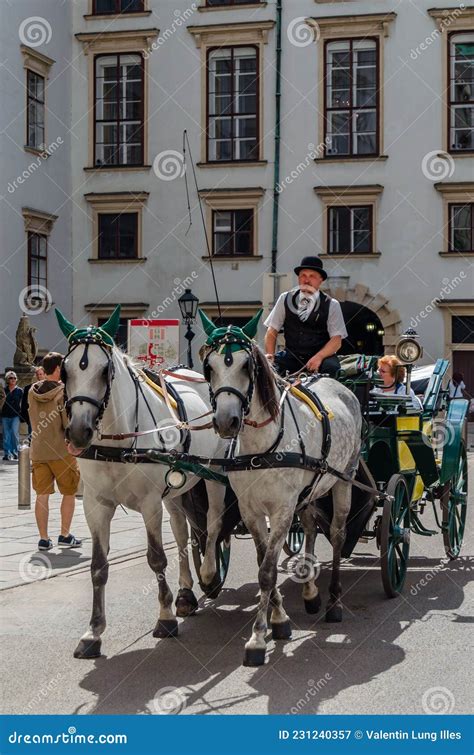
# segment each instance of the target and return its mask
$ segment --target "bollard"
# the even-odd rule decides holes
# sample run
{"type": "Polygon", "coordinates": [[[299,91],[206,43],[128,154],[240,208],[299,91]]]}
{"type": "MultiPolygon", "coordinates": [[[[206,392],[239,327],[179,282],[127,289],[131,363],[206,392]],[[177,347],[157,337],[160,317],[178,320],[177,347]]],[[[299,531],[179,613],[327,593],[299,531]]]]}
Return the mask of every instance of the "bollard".
{"type": "Polygon", "coordinates": [[[18,509],[31,509],[31,498],[30,475],[30,447],[26,444],[22,444],[19,449],[18,480],[18,509]]]}

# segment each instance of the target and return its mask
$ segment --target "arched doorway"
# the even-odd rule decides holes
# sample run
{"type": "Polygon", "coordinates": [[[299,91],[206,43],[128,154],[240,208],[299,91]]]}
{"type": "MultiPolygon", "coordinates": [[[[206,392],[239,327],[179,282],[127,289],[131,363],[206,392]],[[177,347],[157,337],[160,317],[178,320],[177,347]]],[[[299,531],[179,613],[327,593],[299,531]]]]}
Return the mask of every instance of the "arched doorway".
{"type": "Polygon", "coordinates": [[[367,307],[352,301],[341,302],[341,306],[348,334],[347,338],[343,340],[341,349],[338,355],[352,354],[356,353],[370,355],[382,355],[384,352],[383,340],[384,330],[382,323],[378,316],[367,307]]]}
{"type": "MultiPolygon", "coordinates": [[[[393,353],[401,332],[402,320],[399,311],[393,308],[387,298],[380,292],[372,293],[366,284],[357,283],[351,284],[348,276],[344,277],[338,276],[333,277],[329,276],[324,289],[327,294],[335,298],[343,305],[348,304],[354,304],[368,310],[372,319],[365,322],[373,322],[377,327],[366,332],[370,333],[375,331],[375,335],[382,338],[382,348],[379,348],[378,340],[373,348],[379,353],[393,353]],[[377,331],[385,331],[381,337],[377,331]]],[[[365,339],[358,337],[354,341],[360,341],[364,343],[365,339]]],[[[357,347],[354,353],[358,353],[361,347],[357,347]]],[[[362,329],[358,329],[359,335],[362,329]]],[[[351,343],[354,339],[352,334],[351,343]]],[[[349,353],[345,351],[341,353],[349,353]]]]}

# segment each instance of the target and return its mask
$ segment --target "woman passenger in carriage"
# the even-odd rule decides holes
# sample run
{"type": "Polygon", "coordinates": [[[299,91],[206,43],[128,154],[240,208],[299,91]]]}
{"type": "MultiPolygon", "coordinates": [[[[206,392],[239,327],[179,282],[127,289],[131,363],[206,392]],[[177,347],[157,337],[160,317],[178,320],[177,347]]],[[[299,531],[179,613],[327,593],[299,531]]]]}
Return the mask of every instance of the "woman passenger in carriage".
{"type": "MultiPolygon", "coordinates": [[[[406,371],[406,369],[395,355],[385,355],[378,360],[378,372],[383,382],[383,385],[374,389],[374,393],[402,395],[406,395],[406,387],[404,383],[406,371]]],[[[410,387],[410,396],[412,400],[412,406],[417,409],[421,409],[423,405],[410,387]]]]}

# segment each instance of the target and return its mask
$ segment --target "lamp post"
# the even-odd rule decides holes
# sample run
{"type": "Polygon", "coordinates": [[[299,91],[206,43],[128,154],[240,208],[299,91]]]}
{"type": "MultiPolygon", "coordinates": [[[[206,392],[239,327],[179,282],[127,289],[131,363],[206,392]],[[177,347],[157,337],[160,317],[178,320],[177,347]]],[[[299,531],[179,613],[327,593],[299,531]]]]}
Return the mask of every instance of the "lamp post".
{"type": "Polygon", "coordinates": [[[199,301],[197,297],[193,295],[191,289],[187,288],[178,301],[178,302],[183,320],[187,327],[185,337],[188,342],[187,353],[187,363],[189,368],[193,369],[192,353],[191,342],[195,336],[191,326],[194,322],[196,317],[199,301]]]}

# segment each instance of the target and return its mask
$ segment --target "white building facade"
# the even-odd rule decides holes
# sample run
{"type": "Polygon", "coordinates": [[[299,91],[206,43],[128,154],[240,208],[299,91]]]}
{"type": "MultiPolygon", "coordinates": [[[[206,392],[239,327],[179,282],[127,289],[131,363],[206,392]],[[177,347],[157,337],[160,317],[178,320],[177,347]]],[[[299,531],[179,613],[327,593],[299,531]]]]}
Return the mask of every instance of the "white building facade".
{"type": "MultiPolygon", "coordinates": [[[[73,287],[71,315],[76,323],[99,322],[120,302],[124,321],[120,337],[125,346],[127,318],[180,318],[177,300],[185,288],[191,288],[210,316],[218,316],[211,275],[213,265],[224,321],[241,321],[262,306],[268,309],[279,292],[296,285],[293,269],[305,255],[320,255],[329,275],[326,288],[342,302],[349,333],[346,351],[390,351],[404,329],[414,326],[423,342],[425,363],[446,355],[474,388],[474,300],[472,267],[474,240],[474,6],[403,0],[279,0],[275,2],[203,0],[177,5],[170,0],[83,0],[67,5],[72,17],[67,31],[51,16],[52,41],[37,49],[50,57],[54,38],[70,39],[69,93],[71,102],[69,147],[60,158],[71,177],[70,230],[73,287]],[[197,190],[194,181],[190,152],[195,164],[197,190]]],[[[51,298],[60,304],[69,292],[67,285],[51,298]]],[[[41,314],[53,328],[53,310],[41,314]]],[[[49,201],[48,212],[63,218],[49,201]]],[[[196,345],[203,341],[198,323],[196,345]]]]}
{"type": "Polygon", "coordinates": [[[12,366],[15,349],[15,333],[21,316],[27,313],[42,352],[58,347],[61,342],[52,309],[53,304],[72,314],[71,171],[71,39],[65,31],[71,28],[72,20],[70,4],[44,0],[33,3],[20,0],[15,3],[2,3],[0,9],[0,44],[2,52],[2,70],[0,96],[0,146],[2,183],[0,217],[0,374],[12,366]]]}

